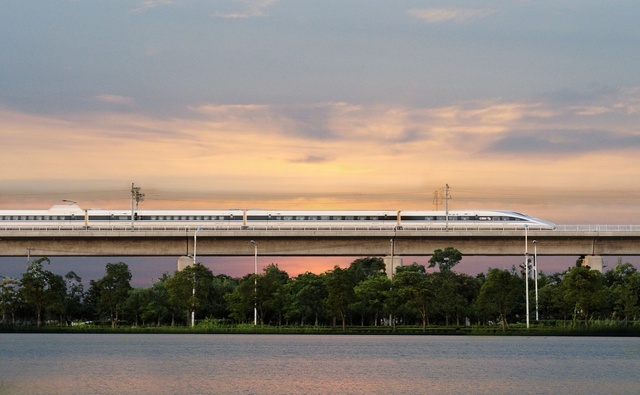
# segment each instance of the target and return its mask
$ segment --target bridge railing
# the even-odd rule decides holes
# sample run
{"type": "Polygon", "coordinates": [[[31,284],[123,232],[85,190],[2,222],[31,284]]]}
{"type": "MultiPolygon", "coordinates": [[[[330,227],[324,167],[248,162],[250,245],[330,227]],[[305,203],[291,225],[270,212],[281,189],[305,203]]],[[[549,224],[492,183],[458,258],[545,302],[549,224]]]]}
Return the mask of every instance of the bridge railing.
{"type": "MultiPolygon", "coordinates": [[[[432,231],[436,232],[455,231],[486,232],[503,232],[523,229],[521,228],[494,226],[443,226],[404,226],[400,228],[385,226],[356,226],[352,225],[312,226],[259,226],[217,225],[215,226],[201,226],[202,231],[308,231],[346,231],[387,232],[396,230],[407,231],[432,231]]],[[[189,232],[194,232],[200,227],[191,225],[156,225],[152,226],[146,225],[137,225],[132,229],[130,225],[101,225],[86,227],[82,225],[48,225],[44,224],[28,225],[11,224],[11,225],[0,225],[0,232],[6,231],[35,232],[73,232],[88,231],[121,232],[125,231],[146,232],[180,231],[189,232]]],[[[553,232],[640,232],[640,225],[557,225],[553,232]]],[[[550,230],[529,226],[529,231],[550,230]]]]}
{"type": "Polygon", "coordinates": [[[618,231],[623,231],[636,232],[640,231],[640,225],[557,225],[555,230],[561,232],[577,231],[582,232],[595,232],[618,231]]]}

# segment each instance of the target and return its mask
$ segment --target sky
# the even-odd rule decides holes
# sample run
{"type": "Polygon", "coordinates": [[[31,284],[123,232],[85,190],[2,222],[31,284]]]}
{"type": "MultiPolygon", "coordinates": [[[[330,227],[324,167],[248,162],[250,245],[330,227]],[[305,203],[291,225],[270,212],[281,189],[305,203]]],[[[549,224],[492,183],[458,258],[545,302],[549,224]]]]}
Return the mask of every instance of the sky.
{"type": "Polygon", "coordinates": [[[639,1],[547,0],[404,1],[194,0],[7,0],[0,16],[0,208],[47,208],[69,198],[84,208],[128,208],[131,182],[147,195],[140,208],[389,209],[434,209],[434,192],[451,185],[450,209],[506,209],[524,212],[559,224],[640,224],[640,52],[639,1]]]}

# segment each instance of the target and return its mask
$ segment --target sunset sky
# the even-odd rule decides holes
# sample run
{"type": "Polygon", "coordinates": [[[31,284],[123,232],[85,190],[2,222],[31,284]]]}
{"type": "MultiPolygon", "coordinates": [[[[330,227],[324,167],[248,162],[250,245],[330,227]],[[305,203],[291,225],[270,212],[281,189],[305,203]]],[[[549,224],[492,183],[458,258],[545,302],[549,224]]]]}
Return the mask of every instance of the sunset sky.
{"type": "Polygon", "coordinates": [[[183,0],[9,1],[3,2],[0,25],[0,208],[47,208],[63,199],[75,200],[83,208],[128,208],[130,183],[135,182],[147,196],[141,208],[196,208],[433,209],[433,191],[451,185],[451,209],[514,209],[560,224],[640,224],[640,30],[638,23],[639,1],[548,0],[406,1],[183,0]]]}

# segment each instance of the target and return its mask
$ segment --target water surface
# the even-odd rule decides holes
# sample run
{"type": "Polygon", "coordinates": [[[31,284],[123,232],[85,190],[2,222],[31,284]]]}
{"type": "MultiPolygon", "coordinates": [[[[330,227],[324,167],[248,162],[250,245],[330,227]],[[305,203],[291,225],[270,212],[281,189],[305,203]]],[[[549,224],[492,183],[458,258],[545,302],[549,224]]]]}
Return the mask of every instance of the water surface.
{"type": "Polygon", "coordinates": [[[0,334],[0,394],[120,394],[125,393],[148,394],[428,394],[574,394],[579,393],[640,394],[640,338],[630,338],[389,336],[311,335],[203,335],[125,334],[0,334]]]}

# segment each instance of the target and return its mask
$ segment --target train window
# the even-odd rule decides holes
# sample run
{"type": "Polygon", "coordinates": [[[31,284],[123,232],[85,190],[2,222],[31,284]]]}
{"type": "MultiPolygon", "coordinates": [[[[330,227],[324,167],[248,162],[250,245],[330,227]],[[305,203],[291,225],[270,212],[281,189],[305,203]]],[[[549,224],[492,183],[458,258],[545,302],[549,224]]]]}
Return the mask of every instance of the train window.
{"type": "Polygon", "coordinates": [[[311,221],[316,221],[318,218],[315,216],[310,216],[307,218],[311,221]]]}
{"type": "Polygon", "coordinates": [[[307,218],[304,216],[297,216],[295,219],[299,221],[303,221],[307,218]]]}
{"type": "Polygon", "coordinates": [[[333,216],[332,219],[333,220],[339,221],[343,219],[342,218],[341,216],[333,216]]]}
{"type": "Polygon", "coordinates": [[[354,219],[354,217],[352,216],[347,216],[343,218],[348,221],[353,221],[354,219]]]}
{"type": "Polygon", "coordinates": [[[291,216],[283,216],[283,220],[286,221],[290,221],[294,218],[291,216]]]}

